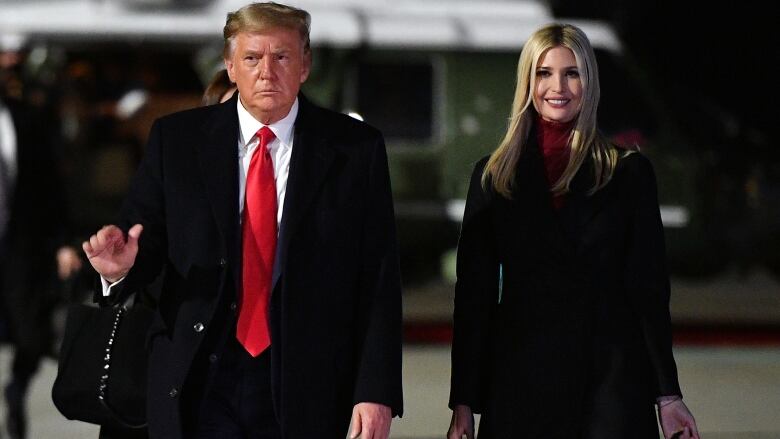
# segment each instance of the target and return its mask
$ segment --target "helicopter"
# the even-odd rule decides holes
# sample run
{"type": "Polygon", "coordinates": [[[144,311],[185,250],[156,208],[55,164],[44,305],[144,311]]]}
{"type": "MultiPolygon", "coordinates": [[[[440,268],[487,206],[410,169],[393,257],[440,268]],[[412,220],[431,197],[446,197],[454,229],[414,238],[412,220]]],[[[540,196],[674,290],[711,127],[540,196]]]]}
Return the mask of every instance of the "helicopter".
{"type": "MultiPolygon", "coordinates": [[[[402,274],[407,286],[439,279],[453,281],[453,261],[472,164],[495,148],[506,128],[515,82],[517,59],[525,41],[536,28],[551,22],[568,22],[583,29],[594,45],[601,77],[600,127],[613,141],[638,148],[652,160],[658,177],[659,204],[666,234],[669,269],[674,275],[707,276],[754,257],[750,249],[761,250],[759,260],[780,274],[780,264],[772,254],[777,247],[778,203],[773,202],[778,187],[765,184],[774,170],[751,169],[742,180],[717,179],[714,164],[722,160],[691,147],[654,95],[653,86],[636,66],[614,29],[604,21],[556,18],[547,4],[532,0],[491,0],[479,2],[460,0],[299,0],[288,4],[308,10],[312,17],[313,67],[303,92],[317,104],[355,116],[383,131],[386,140],[400,242],[402,274]],[[770,218],[758,226],[752,217],[770,218]],[[727,203],[724,194],[738,201],[727,203]]],[[[10,0],[0,3],[0,28],[4,33],[23,35],[50,54],[98,59],[107,52],[156,67],[162,58],[168,60],[163,76],[197,78],[169,85],[190,98],[176,101],[170,94],[160,94],[167,101],[196,106],[201,87],[221,64],[221,30],[227,12],[241,8],[243,0],[10,0]]],[[[157,105],[157,115],[175,109],[168,105],[157,105]]]]}

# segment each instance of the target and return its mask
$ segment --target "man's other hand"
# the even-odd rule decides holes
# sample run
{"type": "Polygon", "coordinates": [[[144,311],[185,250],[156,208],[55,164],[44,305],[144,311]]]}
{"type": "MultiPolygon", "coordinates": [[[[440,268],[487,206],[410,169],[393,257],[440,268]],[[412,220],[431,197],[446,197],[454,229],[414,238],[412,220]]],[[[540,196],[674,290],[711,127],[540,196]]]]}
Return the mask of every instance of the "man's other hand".
{"type": "Polygon", "coordinates": [[[355,405],[353,411],[351,422],[352,427],[350,433],[350,439],[355,439],[359,437],[361,439],[387,439],[389,436],[392,414],[390,407],[376,403],[363,402],[355,405]]]}
{"type": "Polygon", "coordinates": [[[661,405],[658,410],[659,418],[663,433],[665,439],[700,439],[696,423],[692,415],[682,400],[683,399],[677,399],[670,403],[661,405]]]}

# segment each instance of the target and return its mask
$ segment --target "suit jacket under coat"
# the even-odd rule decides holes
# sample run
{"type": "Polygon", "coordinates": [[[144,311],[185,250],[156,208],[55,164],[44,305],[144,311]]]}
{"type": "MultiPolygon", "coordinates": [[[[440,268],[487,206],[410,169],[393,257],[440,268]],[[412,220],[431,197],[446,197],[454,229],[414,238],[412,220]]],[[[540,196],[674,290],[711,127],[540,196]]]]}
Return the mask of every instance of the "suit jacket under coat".
{"type": "MultiPolygon", "coordinates": [[[[395,226],[386,154],[381,134],[364,123],[310,104],[301,94],[274,270],[270,311],[273,402],[285,438],[344,438],[353,405],[358,402],[376,402],[391,406],[395,415],[402,414],[401,367],[401,298],[395,226]]],[[[182,406],[196,406],[209,367],[209,353],[219,351],[219,344],[235,323],[235,304],[240,286],[241,263],[237,149],[239,130],[235,97],[226,103],[177,113],[158,120],[152,128],[147,148],[121,214],[124,229],[137,222],[144,225],[138,257],[121,290],[132,291],[147,283],[165,266],[163,285],[158,300],[159,318],[151,330],[148,399],[149,431],[152,438],[182,438],[182,406]]]]}
{"type": "Polygon", "coordinates": [[[657,202],[655,178],[650,162],[638,152],[622,156],[610,184],[591,196],[586,195],[593,182],[592,162],[586,160],[573,182],[563,208],[554,210],[539,148],[532,132],[531,141],[519,160],[513,200],[509,200],[480,185],[486,157],[476,165],[471,181],[459,243],[455,302],[450,405],[464,404],[481,413],[480,438],[591,438],[658,437],[653,405],[656,396],[680,394],[671,346],[668,279],[665,267],[664,235],[657,202]]]}

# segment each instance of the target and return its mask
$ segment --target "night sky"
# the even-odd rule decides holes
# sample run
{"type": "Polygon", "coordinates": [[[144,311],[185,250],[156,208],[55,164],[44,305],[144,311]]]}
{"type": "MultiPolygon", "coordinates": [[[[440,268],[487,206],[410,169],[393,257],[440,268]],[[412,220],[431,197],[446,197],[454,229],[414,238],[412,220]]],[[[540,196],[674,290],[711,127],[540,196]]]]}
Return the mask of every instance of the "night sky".
{"type": "Polygon", "coordinates": [[[604,19],[612,23],[622,38],[628,51],[648,74],[655,90],[662,97],[666,108],[680,124],[680,128],[698,148],[738,147],[749,153],[754,153],[780,163],[776,142],[770,136],[772,127],[776,126],[775,79],[778,50],[776,43],[777,15],[769,11],[771,3],[754,4],[750,1],[722,2],[654,2],[648,1],[634,2],[583,0],[579,1],[551,0],[556,16],[604,19]]]}

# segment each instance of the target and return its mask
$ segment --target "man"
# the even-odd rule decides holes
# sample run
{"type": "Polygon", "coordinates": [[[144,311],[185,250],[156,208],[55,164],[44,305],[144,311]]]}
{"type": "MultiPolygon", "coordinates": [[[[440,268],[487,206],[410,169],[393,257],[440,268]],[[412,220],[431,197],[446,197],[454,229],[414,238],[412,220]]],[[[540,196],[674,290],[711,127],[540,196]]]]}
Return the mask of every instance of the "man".
{"type": "Polygon", "coordinates": [[[152,129],[145,156],[128,195],[118,226],[105,226],[82,245],[93,266],[103,278],[105,293],[116,299],[145,285],[165,266],[157,320],[151,327],[148,398],[149,433],[152,438],[344,438],[351,417],[351,437],[387,438],[392,415],[402,415],[400,284],[392,203],[385,150],[380,132],[358,121],[314,106],[298,91],[310,72],[309,15],[305,11],[273,3],[251,4],[229,15],[224,30],[226,68],[239,93],[225,103],[182,112],[158,120],[152,129]]]}
{"type": "Polygon", "coordinates": [[[26,398],[30,381],[38,369],[42,356],[53,353],[51,316],[55,302],[55,272],[64,280],[80,268],[81,261],[75,248],[63,245],[66,239],[65,200],[60,179],[57,158],[53,147],[56,125],[44,112],[25,103],[21,79],[15,75],[24,57],[24,39],[13,35],[0,35],[0,331],[3,339],[9,338],[14,349],[10,380],[3,393],[6,405],[6,428],[11,438],[25,438],[27,429],[26,398]]]}

